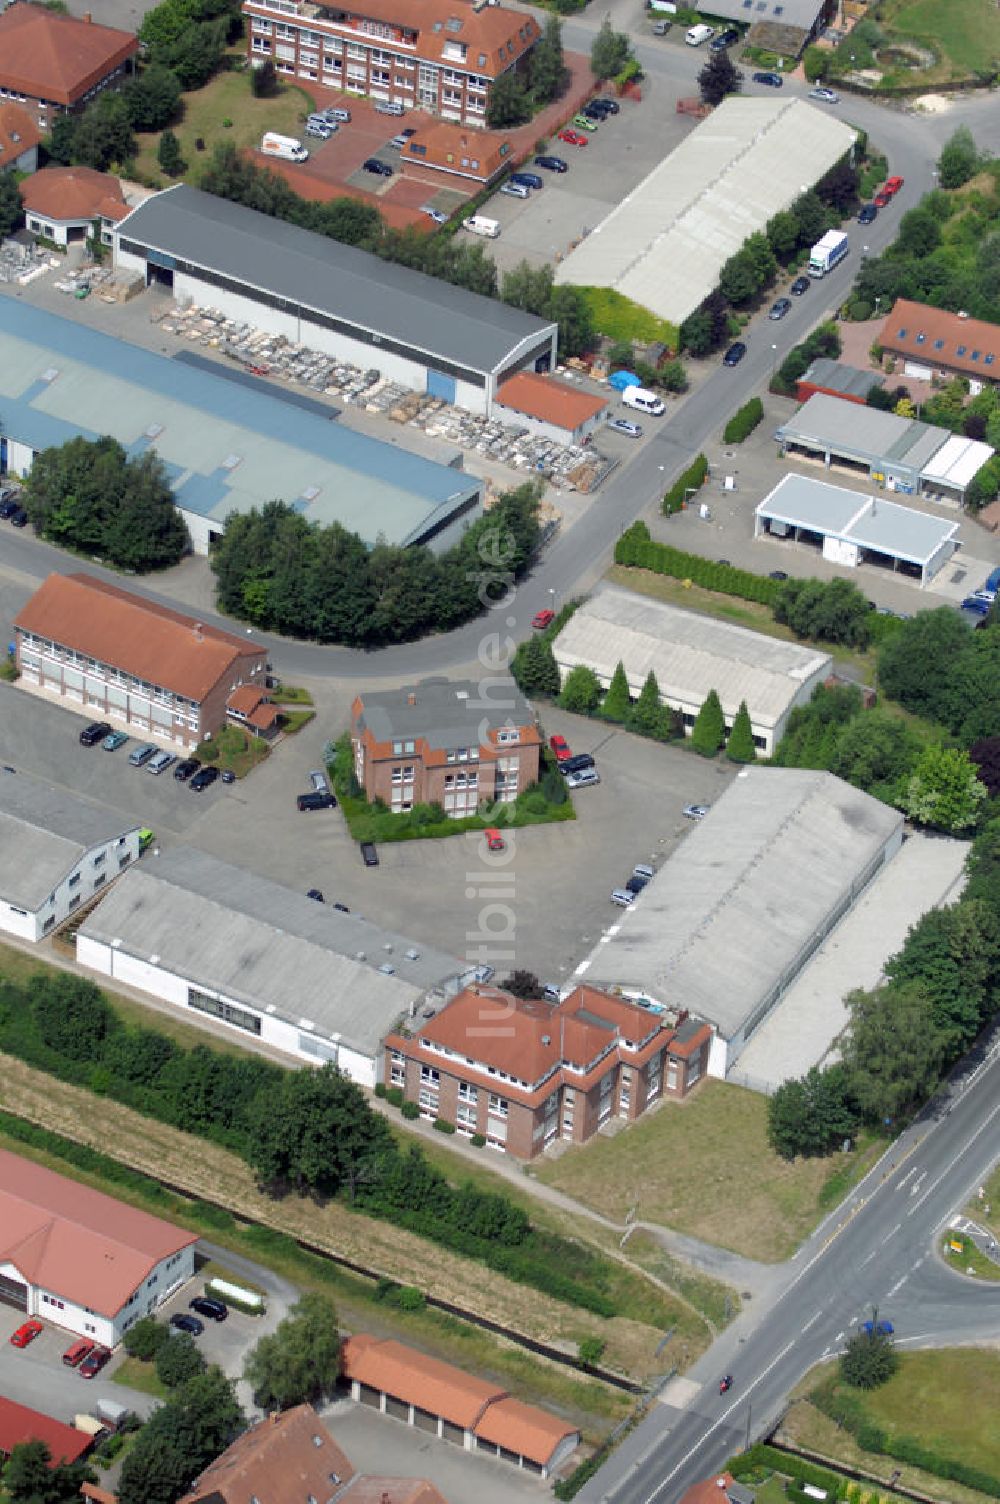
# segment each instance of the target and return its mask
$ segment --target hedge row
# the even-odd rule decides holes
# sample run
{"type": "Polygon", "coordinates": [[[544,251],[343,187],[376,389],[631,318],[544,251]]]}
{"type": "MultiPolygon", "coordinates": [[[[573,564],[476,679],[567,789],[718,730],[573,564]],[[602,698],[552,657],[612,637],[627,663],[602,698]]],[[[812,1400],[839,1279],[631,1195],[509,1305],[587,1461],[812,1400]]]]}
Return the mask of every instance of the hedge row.
{"type": "Polygon", "coordinates": [[[699,454],[692,463],[678,478],[664,496],[662,506],[664,514],[669,515],[681,510],[689,490],[699,488],[704,482],[708,474],[708,463],[704,454],[699,454]]]}
{"type": "Polygon", "coordinates": [[[791,1479],[800,1486],[808,1485],[825,1491],[829,1500],[846,1499],[848,1485],[847,1480],[812,1463],[764,1443],[757,1443],[744,1452],[729,1460],[725,1467],[735,1479],[752,1477],[763,1469],[777,1472],[791,1479]]]}
{"type": "Polygon", "coordinates": [[[723,442],[728,443],[742,443],[762,420],[764,411],[761,399],[755,396],[742,406],[728,421],[723,432],[723,442]]]}
{"type": "Polygon", "coordinates": [[[720,563],[653,541],[645,524],[639,520],[621,535],[615,547],[615,562],[626,566],[642,568],[679,579],[687,579],[705,588],[774,608],[781,582],[726,564],[720,563]]]}
{"type": "Polygon", "coordinates": [[[1000,1498],[1000,1477],[971,1466],[961,1460],[943,1455],[921,1444],[918,1440],[904,1435],[896,1436],[888,1433],[870,1419],[859,1397],[843,1390],[835,1380],[827,1380],[811,1393],[810,1399],[817,1409],[848,1431],[863,1450],[913,1466],[941,1478],[956,1482],[995,1498],[1000,1498]]]}

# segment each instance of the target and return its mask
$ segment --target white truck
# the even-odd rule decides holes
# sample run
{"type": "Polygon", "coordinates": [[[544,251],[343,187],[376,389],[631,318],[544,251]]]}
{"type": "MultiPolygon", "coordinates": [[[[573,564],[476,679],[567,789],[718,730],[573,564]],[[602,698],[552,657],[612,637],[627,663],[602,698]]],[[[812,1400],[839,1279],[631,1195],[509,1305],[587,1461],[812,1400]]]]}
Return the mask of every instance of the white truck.
{"type": "Polygon", "coordinates": [[[809,277],[822,278],[847,255],[849,248],[848,236],[840,231],[830,230],[811,249],[808,268],[809,277]]]}
{"type": "Polygon", "coordinates": [[[263,136],[260,149],[262,154],[290,161],[299,162],[307,161],[309,152],[298,139],[289,137],[273,132],[266,132],[263,136]]]}

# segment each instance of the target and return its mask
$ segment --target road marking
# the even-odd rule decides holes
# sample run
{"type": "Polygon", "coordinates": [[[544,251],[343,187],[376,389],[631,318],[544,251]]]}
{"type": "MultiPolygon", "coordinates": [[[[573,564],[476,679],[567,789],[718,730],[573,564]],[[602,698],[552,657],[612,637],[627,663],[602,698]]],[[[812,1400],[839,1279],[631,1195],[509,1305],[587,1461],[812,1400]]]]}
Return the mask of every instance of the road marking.
{"type": "Polygon", "coordinates": [[[891,1297],[897,1293],[909,1277],[908,1275],[903,1275],[889,1290],[887,1293],[887,1297],[891,1297]]]}
{"type": "Polygon", "coordinates": [[[862,1262],[859,1267],[864,1268],[876,1255],[877,1250],[873,1250],[862,1262]]]}
{"type": "Polygon", "coordinates": [[[917,1194],[927,1174],[925,1169],[918,1177],[910,1191],[911,1196],[917,1194]]]}
{"type": "Polygon", "coordinates": [[[822,1312],[818,1310],[802,1328],[802,1333],[808,1332],[815,1323],[821,1316],[822,1312]]]}
{"type": "Polygon", "coordinates": [[[901,1228],[901,1223],[897,1223],[891,1231],[886,1236],[883,1241],[883,1244],[889,1241],[901,1228]]]}
{"type": "Polygon", "coordinates": [[[992,1124],[993,1120],[1000,1112],[1000,1104],[998,1104],[980,1126],[967,1140],[946,1167],[908,1211],[907,1215],[912,1216],[936,1189],[940,1183],[950,1175],[954,1167],[965,1154],[980,1135],[992,1124]]]}
{"type": "Polygon", "coordinates": [[[840,1331],[836,1336],[834,1340],[836,1342],[840,1342],[844,1337],[844,1331],[840,1331]]]}

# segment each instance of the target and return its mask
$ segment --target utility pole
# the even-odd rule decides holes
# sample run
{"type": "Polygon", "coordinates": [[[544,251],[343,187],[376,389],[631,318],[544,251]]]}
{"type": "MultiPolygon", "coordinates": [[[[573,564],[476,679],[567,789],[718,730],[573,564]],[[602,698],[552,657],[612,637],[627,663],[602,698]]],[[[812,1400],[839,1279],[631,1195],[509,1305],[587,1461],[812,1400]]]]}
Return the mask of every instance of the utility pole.
{"type": "Polygon", "coordinates": [[[744,1450],[746,1453],[750,1448],[751,1426],[752,1402],[748,1399],[747,1406],[747,1413],[746,1434],[744,1450]]]}

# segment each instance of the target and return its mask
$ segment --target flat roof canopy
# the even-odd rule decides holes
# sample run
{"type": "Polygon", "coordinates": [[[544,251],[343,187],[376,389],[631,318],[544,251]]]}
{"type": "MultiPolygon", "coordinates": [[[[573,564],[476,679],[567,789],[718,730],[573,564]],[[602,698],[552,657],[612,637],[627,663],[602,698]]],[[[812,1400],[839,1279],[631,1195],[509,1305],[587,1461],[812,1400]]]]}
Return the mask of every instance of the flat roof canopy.
{"type": "Polygon", "coordinates": [[[958,522],[926,513],[871,494],[849,490],[796,474],[788,474],[756,507],[756,516],[828,536],[844,539],[865,549],[891,556],[923,567],[960,531],[958,522]]]}

